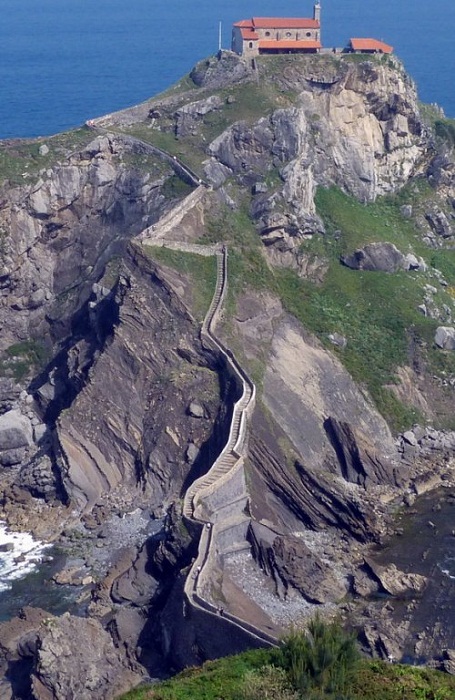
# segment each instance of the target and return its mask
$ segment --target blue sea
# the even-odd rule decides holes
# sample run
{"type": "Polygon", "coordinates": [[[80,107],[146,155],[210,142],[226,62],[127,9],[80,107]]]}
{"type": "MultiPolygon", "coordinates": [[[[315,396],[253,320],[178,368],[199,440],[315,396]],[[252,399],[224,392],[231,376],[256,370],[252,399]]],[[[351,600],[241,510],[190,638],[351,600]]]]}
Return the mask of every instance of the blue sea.
{"type": "MultiPolygon", "coordinates": [[[[48,135],[79,125],[87,119],[132,105],[160,92],[188,72],[197,61],[218,51],[218,22],[222,21],[222,46],[229,48],[232,22],[253,16],[311,16],[313,0],[232,0],[225,2],[214,0],[79,0],[1,0],[0,45],[0,138],[48,135]]],[[[452,84],[455,73],[454,31],[455,25],[455,2],[451,0],[342,0],[322,0],[323,42],[325,46],[344,46],[351,36],[375,37],[391,43],[418,84],[422,101],[439,103],[449,116],[455,117],[455,91],[452,84]]]]}

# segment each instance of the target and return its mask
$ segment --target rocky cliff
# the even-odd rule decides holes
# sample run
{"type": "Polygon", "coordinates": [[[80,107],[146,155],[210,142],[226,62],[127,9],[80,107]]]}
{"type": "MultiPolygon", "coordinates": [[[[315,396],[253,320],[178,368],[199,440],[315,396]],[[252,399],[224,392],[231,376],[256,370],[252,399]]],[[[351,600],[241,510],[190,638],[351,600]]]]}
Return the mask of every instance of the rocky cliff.
{"type": "MultiPolygon", "coordinates": [[[[221,530],[205,587],[212,604],[223,599],[226,609],[252,626],[280,633],[295,616],[312,615],[316,605],[329,609],[349,594],[368,607],[386,579],[370,556],[394,529],[393,511],[427,489],[453,485],[453,436],[448,430],[453,388],[451,355],[431,345],[437,325],[450,326],[453,312],[452,271],[450,254],[454,166],[450,146],[420,113],[413,83],[396,59],[329,56],[262,56],[254,70],[229,51],[196,66],[189,79],[163,97],[96,121],[72,136],[30,144],[4,143],[5,155],[21,168],[4,174],[0,213],[0,407],[0,458],[3,513],[13,525],[59,541],[80,558],[70,577],[86,585],[89,620],[80,633],[101,640],[108,665],[127,669],[94,684],[91,697],[102,697],[169,662],[182,665],[215,655],[221,648],[203,614],[192,620],[181,595],[187,569],[196,553],[200,530],[181,523],[180,499],[194,480],[209,469],[227,440],[234,403],[242,391],[236,378],[227,374],[219,353],[200,342],[200,321],[214,288],[214,269],[187,260],[198,242],[225,242],[229,248],[229,291],[218,333],[255,380],[258,398],[249,429],[243,476],[209,497],[206,509],[233,523],[221,530]],[[438,418],[437,428],[415,427],[396,440],[395,430],[438,418]],[[162,531],[152,536],[151,521],[166,516],[162,531]],[[173,254],[141,244],[166,241],[173,254]]],[[[58,697],[67,671],[54,660],[68,623],[66,618],[47,631],[39,617],[8,631],[12,641],[4,644],[5,663],[26,670],[31,680],[18,697],[58,697]],[[23,653],[23,635],[35,636],[23,653]]],[[[414,572],[397,572],[394,579],[412,596],[414,572]]],[[[235,649],[249,636],[239,629],[235,649]]]]}

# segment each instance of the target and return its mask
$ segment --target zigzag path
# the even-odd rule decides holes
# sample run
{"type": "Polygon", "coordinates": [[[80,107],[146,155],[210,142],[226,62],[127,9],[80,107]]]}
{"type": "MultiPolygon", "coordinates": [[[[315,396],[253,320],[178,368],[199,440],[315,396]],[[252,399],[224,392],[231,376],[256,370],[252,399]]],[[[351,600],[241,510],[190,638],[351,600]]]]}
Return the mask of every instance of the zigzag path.
{"type": "MultiPolygon", "coordinates": [[[[198,178],[195,189],[172,210],[151,227],[144,230],[136,239],[142,244],[164,246],[204,255],[216,255],[217,279],[214,294],[201,328],[201,338],[203,345],[223,356],[228,369],[237,379],[242,388],[241,396],[234,404],[228,440],[222,451],[206,474],[195,480],[187,490],[183,500],[183,516],[188,522],[202,527],[197,555],[186,578],[184,592],[187,606],[193,607],[219,620],[222,614],[223,620],[246,633],[256,645],[277,645],[277,638],[265,632],[258,627],[213,604],[209,597],[211,574],[216,564],[216,539],[227,535],[231,539],[229,553],[248,548],[245,537],[250,518],[245,512],[248,498],[245,487],[243,475],[248,419],[253,412],[256,393],[255,385],[231,352],[216,335],[215,328],[221,313],[227,290],[228,278],[227,273],[228,251],[225,245],[207,246],[165,240],[166,233],[176,226],[200,198],[202,188],[206,191],[208,186],[198,178]],[[215,499],[220,494],[218,506],[210,517],[204,514],[204,499],[215,499]],[[225,497],[229,490],[222,487],[240,475],[238,493],[225,497]]],[[[173,156],[166,155],[175,162],[173,156]]]]}

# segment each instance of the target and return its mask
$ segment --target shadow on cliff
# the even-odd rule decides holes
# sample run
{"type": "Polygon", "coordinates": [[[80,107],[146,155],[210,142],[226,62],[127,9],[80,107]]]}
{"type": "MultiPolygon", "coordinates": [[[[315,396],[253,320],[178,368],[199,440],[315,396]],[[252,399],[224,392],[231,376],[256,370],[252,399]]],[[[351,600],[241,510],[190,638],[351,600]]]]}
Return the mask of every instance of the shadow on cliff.
{"type": "Polygon", "coordinates": [[[95,309],[90,308],[90,298],[71,318],[71,331],[63,346],[29,387],[42,411],[43,421],[48,425],[53,426],[61,412],[71,406],[77,396],[87,383],[90,371],[94,364],[97,356],[109,341],[119,320],[119,301],[117,297],[118,285],[108,295],[98,303],[95,309]]]}

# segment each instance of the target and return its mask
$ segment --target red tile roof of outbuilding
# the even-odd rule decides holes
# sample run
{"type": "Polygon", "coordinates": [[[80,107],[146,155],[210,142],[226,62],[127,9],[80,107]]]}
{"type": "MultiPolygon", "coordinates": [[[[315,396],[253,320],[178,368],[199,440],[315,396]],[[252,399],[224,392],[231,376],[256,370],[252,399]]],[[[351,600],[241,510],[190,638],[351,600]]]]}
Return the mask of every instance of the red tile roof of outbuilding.
{"type": "Polygon", "coordinates": [[[351,38],[350,43],[353,50],[358,51],[379,51],[386,54],[389,54],[393,52],[393,47],[381,41],[371,38],[351,38]]]}

